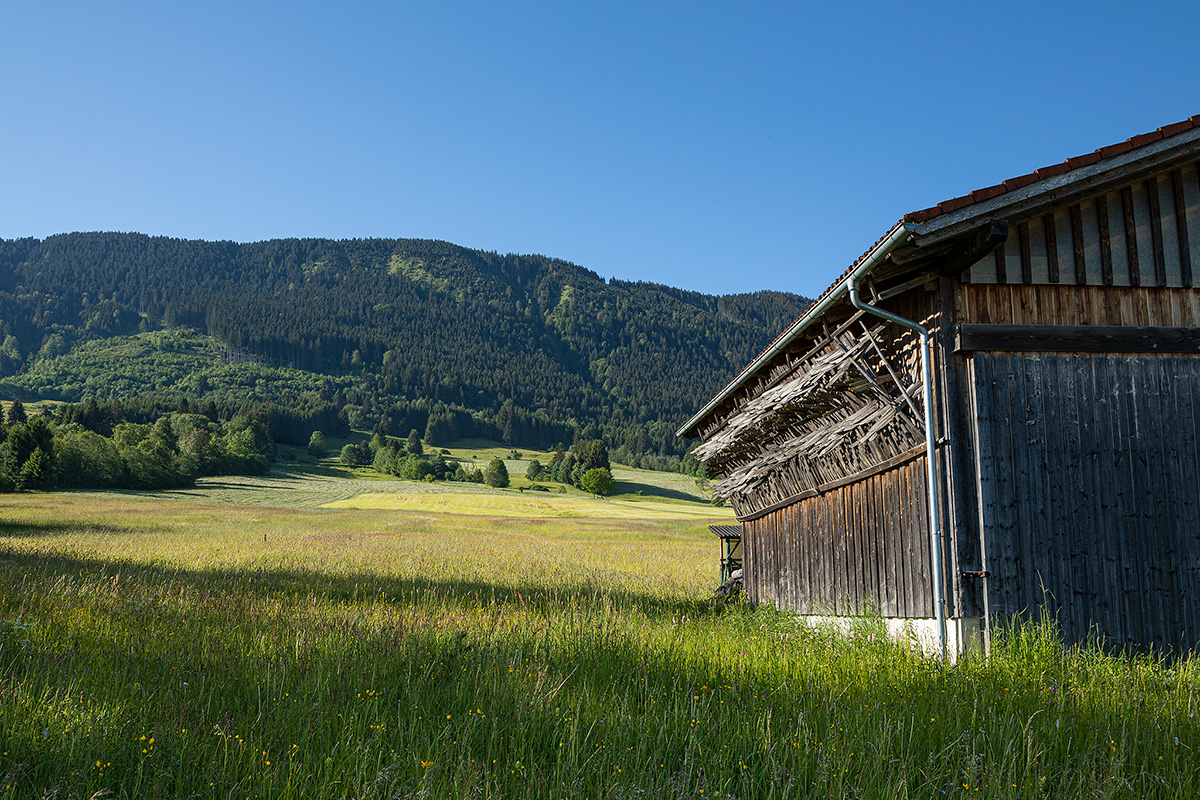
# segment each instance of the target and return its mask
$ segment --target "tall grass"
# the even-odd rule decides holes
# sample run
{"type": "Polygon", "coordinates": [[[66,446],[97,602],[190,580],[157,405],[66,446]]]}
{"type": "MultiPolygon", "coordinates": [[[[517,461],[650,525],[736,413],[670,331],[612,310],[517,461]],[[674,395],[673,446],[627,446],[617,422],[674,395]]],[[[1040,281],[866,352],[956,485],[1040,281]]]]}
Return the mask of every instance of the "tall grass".
{"type": "Polygon", "coordinates": [[[709,599],[713,548],[702,526],[428,517],[364,512],[310,514],[140,501],[6,498],[0,545],[0,776],[5,796],[226,797],[294,798],[489,797],[1190,797],[1200,795],[1200,670],[1195,661],[1111,656],[1093,648],[1063,648],[1051,626],[1016,627],[998,634],[991,659],[967,658],[951,668],[920,656],[868,619],[849,638],[799,626],[789,615],[709,599]]]}

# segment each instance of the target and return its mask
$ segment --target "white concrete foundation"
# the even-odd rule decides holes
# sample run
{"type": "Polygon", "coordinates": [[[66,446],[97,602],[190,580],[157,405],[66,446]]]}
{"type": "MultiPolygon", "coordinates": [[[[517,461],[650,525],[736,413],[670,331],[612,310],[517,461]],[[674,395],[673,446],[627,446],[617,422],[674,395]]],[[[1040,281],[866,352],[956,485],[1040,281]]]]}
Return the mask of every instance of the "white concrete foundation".
{"type": "MultiPolygon", "coordinates": [[[[938,624],[936,618],[878,618],[889,638],[906,641],[927,655],[940,655],[938,624]]],[[[948,657],[953,662],[963,652],[985,652],[982,619],[978,617],[946,619],[948,657]]],[[[830,628],[848,636],[859,635],[856,631],[877,620],[855,617],[806,615],[798,617],[806,624],[815,628],[830,628]]]]}

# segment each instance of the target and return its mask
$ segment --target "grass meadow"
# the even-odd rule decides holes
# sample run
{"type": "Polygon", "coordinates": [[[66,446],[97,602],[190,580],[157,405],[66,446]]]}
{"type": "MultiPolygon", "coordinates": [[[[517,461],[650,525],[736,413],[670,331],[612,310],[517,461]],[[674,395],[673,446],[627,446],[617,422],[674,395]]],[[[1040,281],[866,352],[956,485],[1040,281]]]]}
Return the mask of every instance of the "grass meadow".
{"type": "Polygon", "coordinates": [[[713,599],[717,547],[697,509],[664,502],[645,515],[607,515],[599,502],[562,516],[512,493],[472,500],[469,514],[429,498],[330,511],[315,501],[337,490],[286,484],[282,487],[211,485],[190,495],[42,494],[0,496],[0,796],[18,798],[663,798],[1200,797],[1200,664],[1063,648],[1048,627],[1015,629],[999,637],[991,659],[968,658],[951,667],[921,656],[865,620],[849,638],[804,628],[784,613],[713,599]],[[267,496],[303,500],[290,508],[269,506],[267,496]]]}

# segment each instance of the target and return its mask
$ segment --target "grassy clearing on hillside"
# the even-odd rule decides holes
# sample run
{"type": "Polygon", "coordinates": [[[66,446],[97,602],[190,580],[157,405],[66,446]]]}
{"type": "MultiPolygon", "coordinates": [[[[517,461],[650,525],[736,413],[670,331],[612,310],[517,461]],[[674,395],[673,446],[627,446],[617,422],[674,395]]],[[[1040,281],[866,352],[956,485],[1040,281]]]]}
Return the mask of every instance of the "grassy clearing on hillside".
{"type": "Polygon", "coordinates": [[[850,640],[800,628],[786,615],[713,601],[715,548],[702,520],[662,523],[574,518],[529,519],[388,511],[324,512],[192,504],[141,497],[77,494],[0,497],[0,784],[6,797],[254,797],[272,798],[517,797],[791,798],[796,797],[1192,797],[1200,793],[1200,663],[1117,658],[1061,647],[1044,627],[1002,636],[993,657],[946,667],[918,656],[865,622],[850,640]]]}

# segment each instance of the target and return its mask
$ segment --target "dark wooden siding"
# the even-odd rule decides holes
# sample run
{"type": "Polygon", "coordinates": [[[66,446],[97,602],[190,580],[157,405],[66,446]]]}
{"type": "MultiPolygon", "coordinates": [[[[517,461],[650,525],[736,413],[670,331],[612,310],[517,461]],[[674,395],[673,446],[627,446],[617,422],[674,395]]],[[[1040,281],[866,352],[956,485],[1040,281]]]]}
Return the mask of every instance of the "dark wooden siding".
{"type": "Polygon", "coordinates": [[[978,486],[988,580],[988,599],[992,614],[1055,615],[1068,641],[1079,641],[1095,628],[1115,644],[1154,644],[1161,647],[1190,647],[1200,641],[1200,461],[1196,446],[1200,425],[1200,356],[1048,353],[973,353],[970,362],[977,420],[978,486]]]}
{"type": "Polygon", "coordinates": [[[925,468],[924,455],[890,470],[743,523],[744,577],[748,599],[755,603],[767,602],[805,614],[855,614],[874,610],[888,617],[933,617],[925,468]]]}

